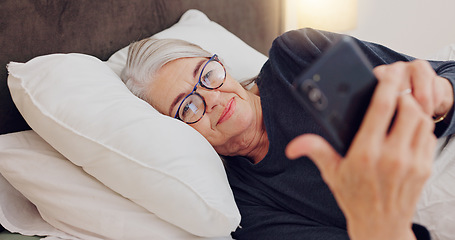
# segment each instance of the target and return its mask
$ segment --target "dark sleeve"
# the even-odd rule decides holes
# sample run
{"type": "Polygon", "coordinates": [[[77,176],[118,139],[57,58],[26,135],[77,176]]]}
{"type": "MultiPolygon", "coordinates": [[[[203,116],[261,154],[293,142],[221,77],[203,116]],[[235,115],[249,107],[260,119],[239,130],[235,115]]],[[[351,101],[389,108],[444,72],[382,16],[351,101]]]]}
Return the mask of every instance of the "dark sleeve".
{"type": "Polygon", "coordinates": [[[417,224],[413,224],[412,227],[412,229],[417,240],[431,240],[431,237],[429,231],[424,226],[417,224]]]}
{"type": "MultiPolygon", "coordinates": [[[[340,37],[340,34],[333,33],[315,30],[308,28],[288,32],[282,35],[275,40],[269,54],[271,63],[281,74],[283,79],[287,80],[286,84],[291,84],[293,80],[313,62],[319,57],[321,53],[340,37]]],[[[369,42],[359,40],[354,38],[354,39],[363,51],[373,66],[377,66],[385,64],[390,64],[399,61],[411,61],[416,59],[409,56],[392,50],[384,46],[369,42]]],[[[455,61],[428,61],[439,76],[448,79],[453,86],[455,82],[455,61]]],[[[437,124],[435,134],[439,137],[449,135],[455,133],[455,121],[451,113],[447,120],[437,124]]]]}
{"type": "Polygon", "coordinates": [[[344,229],[338,228],[331,226],[325,226],[306,219],[302,216],[293,213],[289,211],[285,212],[270,208],[271,207],[258,205],[245,207],[242,212],[242,223],[247,224],[248,228],[243,229],[241,226],[232,234],[232,237],[237,240],[249,240],[253,239],[270,240],[284,239],[289,240],[299,240],[303,239],[308,240],[349,240],[348,232],[344,229]]]}
{"type": "MultiPolygon", "coordinates": [[[[284,239],[289,240],[299,240],[303,239],[308,240],[349,240],[349,235],[345,229],[338,228],[331,226],[318,225],[313,221],[308,221],[304,218],[290,212],[284,212],[269,208],[266,206],[258,205],[256,206],[249,206],[243,209],[242,214],[242,222],[246,223],[249,227],[244,229],[240,226],[232,235],[233,238],[237,240],[249,240],[253,239],[270,240],[284,239]]],[[[417,240],[432,240],[428,231],[424,226],[413,223],[412,228],[417,240]]]]}

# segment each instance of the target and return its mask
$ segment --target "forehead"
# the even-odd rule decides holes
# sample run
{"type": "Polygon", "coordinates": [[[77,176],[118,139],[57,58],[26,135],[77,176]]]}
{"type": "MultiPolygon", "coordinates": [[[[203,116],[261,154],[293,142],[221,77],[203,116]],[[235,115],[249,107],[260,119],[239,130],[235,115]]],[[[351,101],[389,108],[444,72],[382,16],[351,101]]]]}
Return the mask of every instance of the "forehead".
{"type": "Polygon", "coordinates": [[[197,82],[198,76],[198,72],[200,69],[200,63],[209,60],[206,58],[181,58],[169,62],[159,69],[154,77],[154,80],[151,82],[148,94],[150,94],[150,99],[152,99],[152,105],[159,111],[164,114],[169,115],[169,108],[176,97],[182,93],[189,93],[197,82]]]}

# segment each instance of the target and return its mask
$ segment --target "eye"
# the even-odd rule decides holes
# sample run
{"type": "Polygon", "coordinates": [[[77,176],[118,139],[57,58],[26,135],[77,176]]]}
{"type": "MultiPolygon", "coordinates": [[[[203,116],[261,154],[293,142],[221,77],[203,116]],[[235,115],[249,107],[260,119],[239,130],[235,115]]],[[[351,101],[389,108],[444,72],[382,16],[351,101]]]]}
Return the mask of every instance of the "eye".
{"type": "Polygon", "coordinates": [[[208,71],[202,78],[201,81],[203,85],[207,87],[211,87],[212,86],[212,82],[211,82],[210,78],[212,74],[213,70],[208,71]]]}
{"type": "Polygon", "coordinates": [[[189,116],[196,114],[198,112],[198,108],[195,103],[191,100],[187,101],[186,101],[182,107],[181,112],[181,118],[184,119],[188,117],[189,116]]]}

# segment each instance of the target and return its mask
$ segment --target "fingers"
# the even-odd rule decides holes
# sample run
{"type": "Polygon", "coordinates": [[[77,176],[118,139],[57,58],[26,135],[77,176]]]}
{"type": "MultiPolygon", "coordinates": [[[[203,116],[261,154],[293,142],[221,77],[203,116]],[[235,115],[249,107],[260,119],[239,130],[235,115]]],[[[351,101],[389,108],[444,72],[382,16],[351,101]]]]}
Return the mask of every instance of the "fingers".
{"type": "Polygon", "coordinates": [[[398,148],[401,148],[411,146],[411,143],[414,139],[414,133],[416,129],[422,120],[422,118],[430,118],[424,115],[418,104],[410,94],[400,95],[398,101],[396,117],[390,130],[389,136],[391,143],[398,148]]]}
{"type": "Polygon", "coordinates": [[[434,86],[434,79],[436,76],[435,72],[427,61],[421,60],[416,60],[409,63],[409,67],[407,70],[409,73],[412,87],[413,91],[413,95],[422,108],[425,113],[432,116],[434,112],[434,96],[433,92],[434,86]]]}
{"type": "Polygon", "coordinates": [[[423,182],[427,180],[430,176],[432,168],[432,164],[434,159],[434,153],[436,146],[437,141],[436,137],[433,133],[434,127],[434,123],[431,119],[425,118],[420,123],[413,140],[411,148],[414,150],[414,157],[415,164],[411,174],[413,174],[417,181],[423,182]]]}
{"type": "Polygon", "coordinates": [[[420,120],[419,128],[418,128],[411,144],[412,148],[415,149],[417,156],[424,156],[422,157],[424,160],[428,159],[432,160],[434,152],[436,141],[436,136],[434,135],[434,131],[435,125],[433,120],[429,118],[424,118],[420,120]]]}
{"type": "Polygon", "coordinates": [[[438,111],[441,112],[441,109],[446,110],[446,108],[440,108],[445,95],[449,95],[447,98],[448,102],[452,99],[450,94],[454,93],[443,90],[448,88],[452,90],[451,85],[447,86],[448,81],[437,81],[441,77],[437,77],[436,73],[428,62],[423,60],[415,60],[410,62],[398,62],[388,65],[380,66],[383,71],[376,71],[375,74],[379,81],[389,81],[392,79],[399,82],[401,86],[400,91],[407,89],[412,89],[412,94],[427,115],[435,115],[435,109],[439,107],[438,111]],[[443,88],[439,85],[445,86],[443,88]]]}
{"type": "Polygon", "coordinates": [[[435,138],[433,131],[434,131],[434,123],[431,117],[424,113],[419,104],[410,94],[399,96],[396,116],[386,140],[390,146],[389,146],[394,152],[403,151],[407,151],[408,158],[429,159],[422,156],[428,156],[432,160],[432,152],[434,149],[432,142],[435,138]]]}
{"type": "Polygon", "coordinates": [[[354,146],[357,142],[366,143],[370,146],[373,146],[382,142],[387,133],[396,108],[398,93],[400,89],[400,81],[396,81],[394,73],[389,71],[387,66],[383,66],[375,67],[374,72],[379,81],[372,97],[368,108],[358,132],[353,141],[354,146]]]}
{"type": "Polygon", "coordinates": [[[434,158],[434,153],[436,146],[436,142],[437,140],[434,134],[435,122],[430,118],[424,115],[420,120],[411,143],[411,148],[414,153],[415,159],[414,161],[418,162],[422,168],[423,172],[418,170],[418,173],[422,173],[424,175],[419,177],[426,179],[431,171],[431,166],[433,162],[434,158]]]}
{"type": "Polygon", "coordinates": [[[404,68],[409,73],[410,85],[413,91],[413,95],[426,114],[430,116],[442,116],[451,110],[453,105],[453,86],[448,80],[437,75],[429,63],[429,62],[422,60],[416,60],[408,63],[400,63],[408,66],[404,68]]]}
{"type": "Polygon", "coordinates": [[[406,89],[412,89],[412,94],[423,110],[428,116],[433,116],[438,93],[435,89],[435,80],[436,74],[427,61],[420,60],[416,60],[411,62],[398,62],[388,65],[377,66],[374,70],[374,74],[378,80],[378,84],[370,104],[369,108],[362,124],[361,129],[363,128],[363,135],[359,134],[360,141],[381,141],[381,137],[386,135],[397,104],[399,93],[406,89]]]}
{"type": "Polygon", "coordinates": [[[434,82],[435,82],[434,87],[433,93],[434,99],[434,116],[440,116],[444,115],[450,111],[453,107],[454,99],[453,93],[454,95],[453,87],[449,80],[445,78],[439,77],[441,76],[436,76],[434,82]]]}
{"type": "Polygon", "coordinates": [[[421,190],[431,171],[431,167],[435,145],[435,137],[433,133],[434,127],[434,123],[430,117],[426,114],[413,96],[409,94],[399,97],[396,117],[386,141],[385,148],[382,150],[385,151],[384,157],[378,162],[379,169],[387,174],[383,181],[385,188],[395,190],[388,192],[390,199],[397,199],[400,203],[403,198],[407,200],[401,204],[415,204],[409,200],[416,201],[421,190]]]}
{"type": "Polygon", "coordinates": [[[400,187],[395,183],[407,175],[409,170],[410,169],[420,164],[416,158],[416,152],[415,145],[417,145],[416,141],[421,141],[420,138],[428,137],[430,132],[426,132],[426,135],[420,134],[424,124],[431,120],[429,116],[424,113],[417,102],[411,94],[406,94],[398,97],[397,110],[396,116],[389,133],[384,142],[384,150],[388,151],[383,154],[383,158],[378,163],[379,168],[388,173],[385,181],[387,188],[400,187]]]}
{"type": "MultiPolygon", "coordinates": [[[[415,206],[418,200],[425,183],[431,175],[432,165],[434,156],[434,152],[436,144],[436,138],[433,133],[434,127],[434,122],[425,113],[425,117],[420,118],[414,132],[414,136],[411,142],[410,151],[411,151],[408,158],[402,160],[403,181],[398,192],[397,202],[401,204],[401,206],[415,206]]],[[[410,210],[409,214],[412,214],[415,210],[409,209],[410,210]]]]}

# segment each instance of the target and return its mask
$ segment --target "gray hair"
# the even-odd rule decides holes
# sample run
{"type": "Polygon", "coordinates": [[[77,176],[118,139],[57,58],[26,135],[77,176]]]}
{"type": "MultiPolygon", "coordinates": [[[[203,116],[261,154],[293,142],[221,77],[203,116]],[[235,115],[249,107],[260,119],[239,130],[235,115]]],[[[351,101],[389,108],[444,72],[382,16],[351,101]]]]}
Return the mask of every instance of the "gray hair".
{"type": "Polygon", "coordinates": [[[203,49],[197,45],[182,40],[174,39],[165,39],[147,38],[130,44],[128,51],[128,55],[126,65],[121,74],[121,79],[133,94],[151,104],[152,100],[149,91],[150,84],[154,79],[154,77],[158,70],[167,63],[180,58],[199,57],[210,58],[212,54],[203,49]]]}

